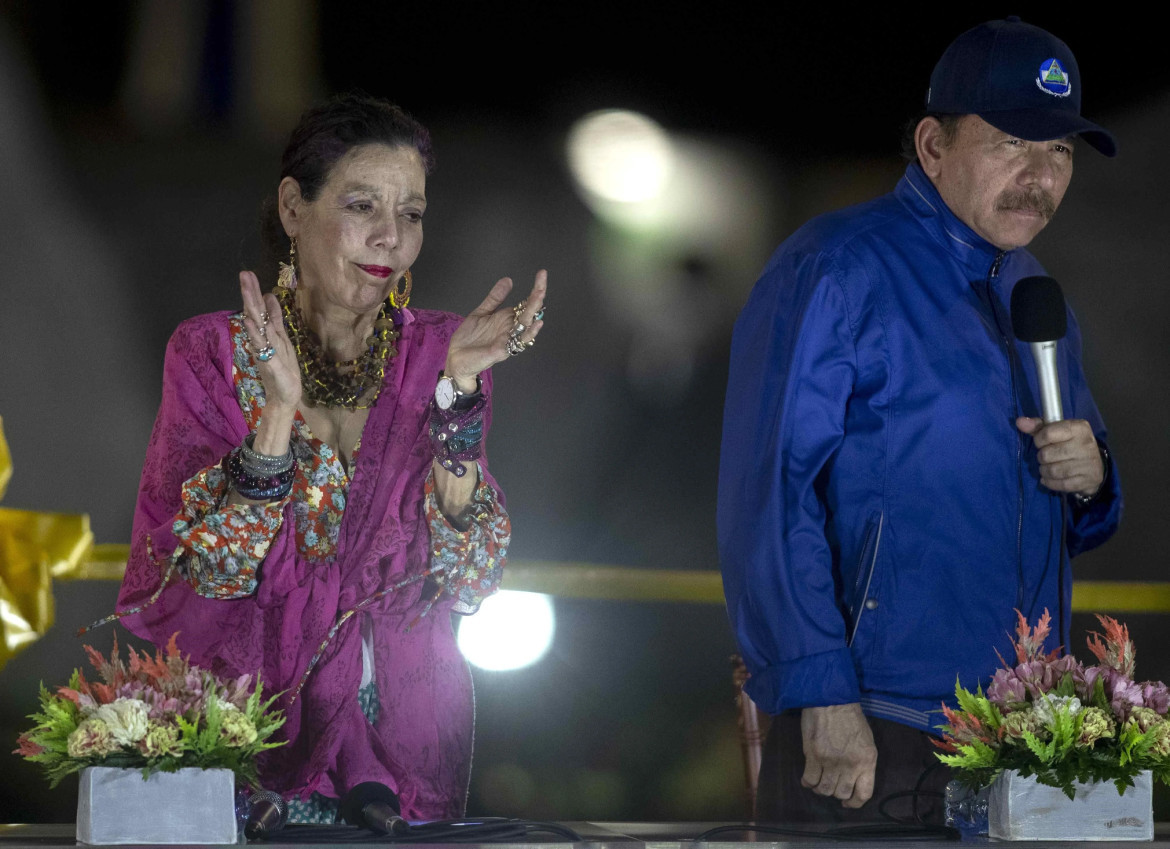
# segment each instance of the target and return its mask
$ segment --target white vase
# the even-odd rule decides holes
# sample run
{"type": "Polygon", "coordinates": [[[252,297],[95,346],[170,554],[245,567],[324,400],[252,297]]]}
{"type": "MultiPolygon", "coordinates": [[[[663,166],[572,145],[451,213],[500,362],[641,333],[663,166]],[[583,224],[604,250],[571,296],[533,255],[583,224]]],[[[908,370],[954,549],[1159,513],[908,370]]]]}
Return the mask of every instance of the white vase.
{"type": "Polygon", "coordinates": [[[989,801],[989,836],[994,839],[1015,840],[1098,840],[1112,841],[1131,840],[1153,841],[1152,776],[1151,771],[1144,771],[1135,776],[1134,785],[1119,795],[1114,782],[1074,783],[1075,798],[1071,800],[1060,789],[1040,784],[1034,777],[1023,778],[1015,771],[1006,771],[991,785],[989,801]]]}
{"type": "Polygon", "coordinates": [[[230,770],[186,768],[173,773],[156,772],[144,781],[141,769],[93,767],[81,771],[76,826],[76,840],[88,844],[216,844],[235,843],[237,839],[234,774],[230,770]]]}

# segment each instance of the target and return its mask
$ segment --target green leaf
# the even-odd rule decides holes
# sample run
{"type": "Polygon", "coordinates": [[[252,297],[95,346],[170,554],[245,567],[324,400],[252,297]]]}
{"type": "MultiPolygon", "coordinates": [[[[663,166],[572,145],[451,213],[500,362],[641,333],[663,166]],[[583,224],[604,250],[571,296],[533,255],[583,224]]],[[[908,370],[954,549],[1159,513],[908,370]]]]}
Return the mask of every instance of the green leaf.
{"type": "Polygon", "coordinates": [[[1111,706],[1105,695],[1104,688],[1104,680],[1099,674],[1094,683],[1091,699],[1092,705],[1101,709],[1112,716],[1111,706]]]}
{"type": "Polygon", "coordinates": [[[1025,731],[1021,736],[1028,748],[1041,764],[1046,766],[1051,762],[1054,752],[1054,747],[1051,741],[1047,742],[1043,742],[1033,733],[1029,731],[1025,731]]]}

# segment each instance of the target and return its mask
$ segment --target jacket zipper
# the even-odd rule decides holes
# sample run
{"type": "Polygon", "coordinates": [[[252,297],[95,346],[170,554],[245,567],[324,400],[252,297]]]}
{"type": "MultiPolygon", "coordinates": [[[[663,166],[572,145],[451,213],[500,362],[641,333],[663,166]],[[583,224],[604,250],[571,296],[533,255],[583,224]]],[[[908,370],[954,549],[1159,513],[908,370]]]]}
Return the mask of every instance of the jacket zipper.
{"type": "MultiPolygon", "coordinates": [[[[1012,342],[1003,331],[996,311],[993,284],[999,275],[1006,253],[998,250],[989,271],[987,283],[987,295],[1008,361],[1009,369],[1009,384],[1011,391],[1011,400],[1016,416],[1020,414],[1018,399],[1012,342]]],[[[1025,587],[1022,560],[1023,490],[1022,455],[1021,441],[1017,433],[1016,441],[1017,501],[1017,598],[1015,606],[1017,610],[1023,610],[1025,587]]]]}

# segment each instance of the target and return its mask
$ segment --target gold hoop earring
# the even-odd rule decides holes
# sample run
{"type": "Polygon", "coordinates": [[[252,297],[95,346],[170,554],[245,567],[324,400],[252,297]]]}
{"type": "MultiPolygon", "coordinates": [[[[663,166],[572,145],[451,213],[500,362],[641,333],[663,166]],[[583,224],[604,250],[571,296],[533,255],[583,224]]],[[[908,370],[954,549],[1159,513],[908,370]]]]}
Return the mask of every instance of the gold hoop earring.
{"type": "Polygon", "coordinates": [[[401,279],[401,289],[396,288],[390,292],[389,298],[392,307],[400,310],[406,308],[409,302],[412,286],[412,275],[410,270],[406,270],[401,279]]]}
{"type": "Polygon", "coordinates": [[[296,250],[297,242],[296,237],[290,237],[290,250],[288,263],[280,263],[277,282],[277,286],[291,291],[296,289],[298,282],[296,255],[296,250]]]}

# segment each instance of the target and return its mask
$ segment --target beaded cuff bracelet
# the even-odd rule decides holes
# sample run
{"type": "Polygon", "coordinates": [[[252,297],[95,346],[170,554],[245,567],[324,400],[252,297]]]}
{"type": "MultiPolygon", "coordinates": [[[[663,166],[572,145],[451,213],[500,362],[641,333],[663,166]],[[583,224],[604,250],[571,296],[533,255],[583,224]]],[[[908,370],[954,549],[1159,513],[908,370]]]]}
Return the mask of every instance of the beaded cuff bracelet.
{"type": "Polygon", "coordinates": [[[429,435],[433,455],[442,467],[457,477],[462,477],[467,471],[460,461],[478,460],[482,455],[483,422],[487,404],[487,397],[480,396],[468,409],[441,410],[432,399],[431,406],[429,435]]]}
{"type": "Polygon", "coordinates": [[[291,491],[296,469],[296,462],[284,470],[274,474],[256,474],[246,468],[242,458],[243,447],[232,450],[227,459],[227,472],[233,489],[244,498],[259,500],[284,498],[291,491]]]}
{"type": "Polygon", "coordinates": [[[240,449],[241,463],[244,471],[258,477],[269,477],[284,472],[293,466],[295,462],[291,447],[282,455],[276,456],[259,453],[253,449],[256,434],[252,432],[246,436],[240,449]]]}

